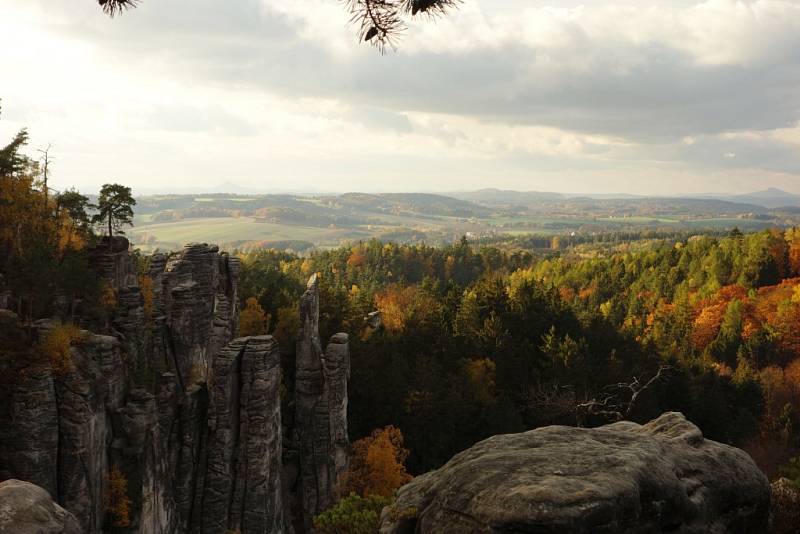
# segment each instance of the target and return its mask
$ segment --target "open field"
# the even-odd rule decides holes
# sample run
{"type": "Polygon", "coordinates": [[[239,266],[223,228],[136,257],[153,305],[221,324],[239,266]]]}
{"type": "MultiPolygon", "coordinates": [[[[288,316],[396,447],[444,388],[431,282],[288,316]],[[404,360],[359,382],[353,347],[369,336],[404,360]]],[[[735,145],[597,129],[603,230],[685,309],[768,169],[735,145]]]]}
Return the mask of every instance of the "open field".
{"type": "Polygon", "coordinates": [[[403,242],[448,243],[465,235],[471,239],[502,236],[543,235],[590,235],[611,231],[635,232],[648,230],[690,232],[723,231],[735,228],[749,231],[800,224],[800,214],[769,210],[761,206],[713,200],[683,199],[544,199],[526,200],[522,195],[517,202],[482,201],[480,196],[467,200],[432,194],[394,194],[376,195],[350,193],[342,195],[315,196],[271,195],[169,195],[140,198],[135,223],[129,234],[134,244],[145,251],[177,249],[192,241],[215,242],[225,249],[286,248],[301,252],[314,248],[327,248],[354,241],[375,238],[403,242]]]}

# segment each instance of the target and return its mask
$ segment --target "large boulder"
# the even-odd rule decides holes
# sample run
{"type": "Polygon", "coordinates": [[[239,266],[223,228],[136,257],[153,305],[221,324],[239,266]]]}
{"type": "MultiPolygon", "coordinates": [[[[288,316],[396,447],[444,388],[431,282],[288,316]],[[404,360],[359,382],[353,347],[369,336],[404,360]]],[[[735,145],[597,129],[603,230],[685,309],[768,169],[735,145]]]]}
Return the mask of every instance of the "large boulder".
{"type": "Polygon", "coordinates": [[[82,531],[76,518],[70,513],[54,502],[47,491],[31,483],[13,479],[0,483],[0,534],[80,534],[82,531]]]}
{"type": "Polygon", "coordinates": [[[517,434],[494,436],[453,457],[444,467],[419,477],[399,490],[397,502],[382,513],[382,534],[421,533],[548,533],[767,532],[771,486],[745,451],[705,439],[699,429],[678,413],[667,413],[645,425],[621,422],[593,429],[552,426],[517,434]]]}

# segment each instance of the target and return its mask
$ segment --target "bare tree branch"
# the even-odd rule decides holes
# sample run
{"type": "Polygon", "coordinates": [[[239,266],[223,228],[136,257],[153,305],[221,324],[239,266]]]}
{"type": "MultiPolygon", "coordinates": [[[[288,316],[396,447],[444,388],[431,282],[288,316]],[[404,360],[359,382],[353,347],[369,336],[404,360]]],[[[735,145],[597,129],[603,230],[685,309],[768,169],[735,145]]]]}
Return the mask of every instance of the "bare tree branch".
{"type": "Polygon", "coordinates": [[[666,372],[670,370],[672,366],[664,365],[658,369],[657,373],[643,385],[637,376],[629,383],[620,383],[608,385],[603,388],[604,395],[601,399],[594,398],[589,401],[576,405],[576,416],[580,427],[587,416],[598,416],[606,418],[612,421],[620,421],[630,416],[640,395],[663,377],[666,372]]]}

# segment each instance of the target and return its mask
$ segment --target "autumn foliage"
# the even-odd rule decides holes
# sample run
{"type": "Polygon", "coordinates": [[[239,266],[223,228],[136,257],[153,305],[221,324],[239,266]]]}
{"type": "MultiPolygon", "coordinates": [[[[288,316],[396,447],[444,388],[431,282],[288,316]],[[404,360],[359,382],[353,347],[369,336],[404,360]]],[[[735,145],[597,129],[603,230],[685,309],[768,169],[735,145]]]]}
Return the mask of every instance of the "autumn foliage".
{"type": "Polygon", "coordinates": [[[267,334],[268,328],[269,318],[255,297],[251,297],[247,299],[245,307],[241,312],[239,318],[239,336],[255,336],[267,334]]]}
{"type": "Polygon", "coordinates": [[[340,482],[340,489],[343,494],[355,493],[362,496],[376,495],[386,497],[393,495],[394,491],[409,481],[413,478],[407,473],[404,465],[409,453],[403,446],[403,436],[400,430],[392,425],[381,429],[376,429],[372,434],[353,443],[350,466],[340,482]]]}
{"type": "Polygon", "coordinates": [[[128,480],[117,466],[113,466],[107,475],[108,487],[106,498],[106,512],[108,513],[113,526],[118,527],[128,527],[130,524],[130,513],[131,501],[128,495],[128,480]]]}
{"type": "Polygon", "coordinates": [[[139,277],[139,285],[143,303],[143,311],[146,319],[148,320],[152,319],[154,308],[153,278],[147,275],[143,275],[139,277]]]}
{"type": "Polygon", "coordinates": [[[437,308],[437,304],[433,298],[415,286],[400,286],[393,283],[375,295],[375,304],[381,315],[382,323],[387,331],[394,334],[399,334],[403,332],[410,321],[425,322],[429,320],[437,308]]]}
{"type": "Polygon", "coordinates": [[[42,344],[42,350],[49,360],[54,373],[58,375],[62,375],[72,371],[74,366],[71,354],[71,347],[81,340],[82,335],[80,328],[70,323],[58,325],[48,332],[42,344]]]}

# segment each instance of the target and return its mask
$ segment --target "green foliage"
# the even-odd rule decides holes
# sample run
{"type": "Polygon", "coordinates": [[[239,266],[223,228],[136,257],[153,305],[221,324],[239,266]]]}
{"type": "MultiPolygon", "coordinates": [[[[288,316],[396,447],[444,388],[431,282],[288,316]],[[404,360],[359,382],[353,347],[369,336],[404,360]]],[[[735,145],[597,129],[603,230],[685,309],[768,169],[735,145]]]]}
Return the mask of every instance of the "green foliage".
{"type": "Polygon", "coordinates": [[[132,197],[131,188],[118,184],[104,184],[101,189],[96,208],[99,212],[92,217],[92,224],[107,225],[108,237],[112,237],[115,230],[118,234],[125,234],[122,230],[123,225],[133,225],[133,207],[137,201],[132,197]]]}
{"type": "Polygon", "coordinates": [[[343,498],[337,505],[314,518],[314,527],[324,534],[377,534],[379,530],[381,510],[392,503],[392,499],[373,495],[362,497],[352,493],[347,497],[343,498]]]}
{"type": "Polygon", "coordinates": [[[788,463],[782,470],[782,475],[786,478],[794,485],[796,489],[800,490],[800,457],[793,457],[788,463]]]}
{"type": "Polygon", "coordinates": [[[27,144],[28,140],[28,134],[26,129],[21,129],[15,136],[9,144],[0,149],[0,176],[14,176],[23,172],[30,163],[29,159],[20,153],[21,148],[27,144]]]}
{"type": "MultiPolygon", "coordinates": [[[[643,422],[667,410],[681,410],[711,438],[743,445],[758,434],[771,416],[765,398],[763,367],[800,358],[794,298],[797,283],[787,279],[783,285],[763,286],[791,271],[786,247],[793,233],[764,232],[719,238],[704,236],[678,241],[663,241],[635,250],[571,254],[567,237],[560,242],[561,254],[544,259],[461,241],[441,247],[384,243],[375,240],[315,253],[305,259],[285,252],[265,251],[243,255],[240,295],[257,295],[260,306],[276,319],[275,334],[287,354],[294,350],[297,301],[311,272],[320,273],[320,326],[322,339],[337,331],[351,332],[350,426],[353,439],[369,435],[372,429],[393,425],[401,429],[409,452],[408,471],[414,474],[438,467],[459,451],[488,436],[551,424],[575,424],[575,404],[600,395],[606,385],[652,375],[664,362],[673,366],[668,378],[640,397],[631,417],[643,422]],[[367,315],[377,308],[382,314],[383,326],[368,325],[367,315]]],[[[290,385],[293,376],[290,364],[285,375],[290,385]]],[[[783,399],[780,389],[769,398],[783,399]]]]}

